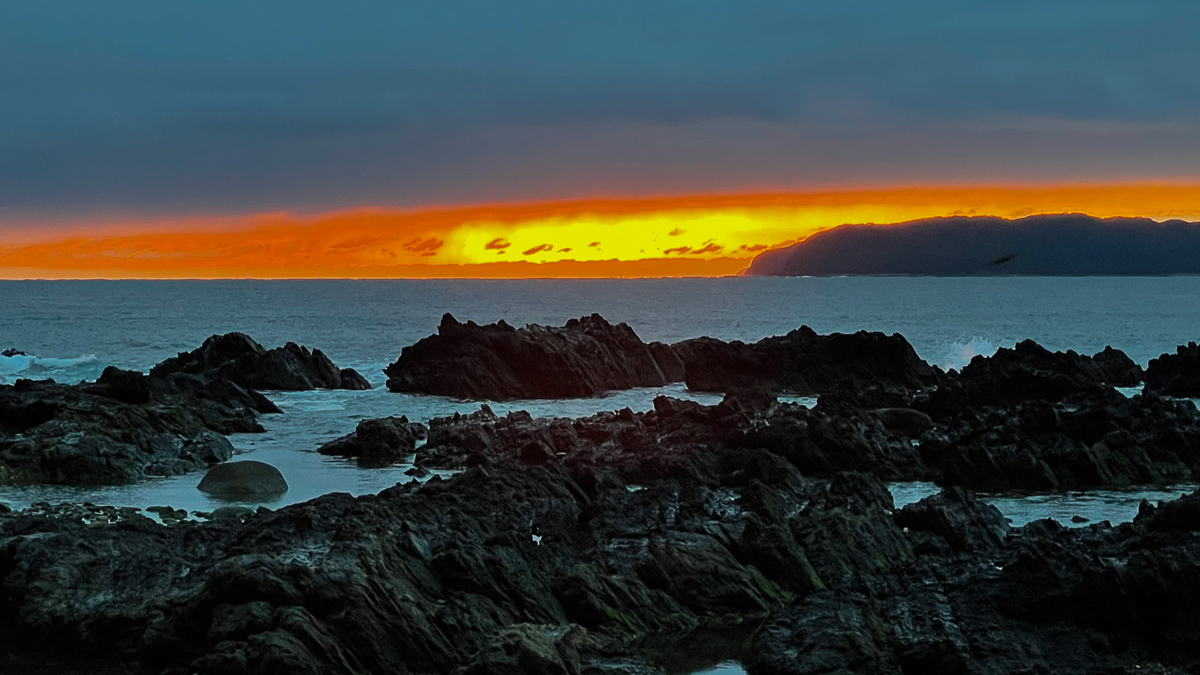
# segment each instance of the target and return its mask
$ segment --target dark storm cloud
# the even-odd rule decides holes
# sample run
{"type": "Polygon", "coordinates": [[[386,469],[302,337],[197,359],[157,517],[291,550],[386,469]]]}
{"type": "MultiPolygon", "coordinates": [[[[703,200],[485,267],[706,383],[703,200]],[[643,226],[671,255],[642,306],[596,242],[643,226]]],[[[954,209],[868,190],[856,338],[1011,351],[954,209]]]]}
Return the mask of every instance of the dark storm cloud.
{"type": "Polygon", "coordinates": [[[862,178],[895,182],[962,174],[951,164],[968,150],[1015,174],[1025,167],[1012,152],[1059,147],[1058,162],[1094,167],[1096,134],[1118,139],[1102,163],[1124,158],[1124,167],[1166,174],[1196,158],[1200,73],[1200,5],[1182,2],[872,2],[661,2],[546,3],[442,2],[412,10],[402,3],[62,2],[6,6],[0,36],[0,211],[46,213],[79,209],[161,209],[324,208],[363,203],[404,204],[626,190],[718,189],[723,186],[862,178]]]}

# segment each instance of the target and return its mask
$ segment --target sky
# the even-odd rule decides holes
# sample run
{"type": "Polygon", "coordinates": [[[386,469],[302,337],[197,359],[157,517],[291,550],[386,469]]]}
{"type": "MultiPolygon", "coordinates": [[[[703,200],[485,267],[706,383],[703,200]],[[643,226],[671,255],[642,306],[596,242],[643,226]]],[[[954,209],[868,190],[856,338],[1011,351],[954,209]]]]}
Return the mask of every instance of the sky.
{"type": "Polygon", "coordinates": [[[956,213],[1020,215],[1047,209],[1162,218],[1200,215],[1200,3],[1170,0],[1116,1],[897,2],[885,0],[829,2],[478,2],[398,3],[65,1],[8,4],[0,24],[0,276],[522,276],[726,274],[745,266],[753,253],[844,222],[883,222],[956,213]]]}

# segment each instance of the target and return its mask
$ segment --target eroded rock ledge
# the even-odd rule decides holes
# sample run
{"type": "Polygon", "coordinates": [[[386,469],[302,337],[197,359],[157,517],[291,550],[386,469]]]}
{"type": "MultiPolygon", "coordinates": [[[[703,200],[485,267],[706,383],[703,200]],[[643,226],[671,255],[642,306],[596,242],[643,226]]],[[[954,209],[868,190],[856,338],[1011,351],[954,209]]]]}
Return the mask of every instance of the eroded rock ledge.
{"type": "Polygon", "coordinates": [[[329,673],[657,673],[626,647],[637,636],[770,619],[754,650],[753,673],[883,672],[1055,673],[1124,672],[1158,663],[1159,672],[1188,672],[1200,664],[1200,593],[1192,581],[1200,564],[1200,494],[1142,512],[1133,524],[1068,530],[1044,521],[1011,531],[999,512],[958,488],[896,511],[885,485],[869,474],[829,469],[823,477],[808,476],[782,449],[732,443],[746,423],[770,411],[733,398],[718,407],[661,399],[654,412],[550,422],[477,413],[432,424],[426,460],[466,469],[452,478],[398,486],[373,496],[330,495],[234,523],[182,523],[167,528],[138,520],[100,527],[38,515],[0,515],[0,620],[5,627],[3,647],[35,660],[39,651],[64,652],[170,674],[329,673]]]}

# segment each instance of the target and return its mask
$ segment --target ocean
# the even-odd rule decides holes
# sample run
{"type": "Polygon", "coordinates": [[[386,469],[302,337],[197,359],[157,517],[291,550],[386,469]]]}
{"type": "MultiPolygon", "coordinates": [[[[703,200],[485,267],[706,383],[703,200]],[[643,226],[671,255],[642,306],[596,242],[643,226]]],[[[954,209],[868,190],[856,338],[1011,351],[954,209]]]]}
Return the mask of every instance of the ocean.
{"type": "MultiPolygon", "coordinates": [[[[0,349],[15,348],[35,356],[0,358],[0,381],[49,377],[68,383],[96,377],[106,365],[143,370],[178,352],[193,349],[211,334],[242,330],[269,348],[290,341],[321,349],[340,366],[357,368],[377,387],[370,391],[268,392],[286,413],[261,418],[268,433],[235,435],[232,439],[240,454],[279,466],[292,488],[272,508],[330,492],[371,493],[409,479],[405,464],[383,469],[361,469],[349,461],[317,455],[319,445],[349,432],[362,418],[404,414],[414,421],[478,409],[479,404],[433,397],[392,394],[383,389],[383,369],[404,347],[434,332],[444,311],[466,321],[553,324],[594,312],[630,324],[643,339],[671,342],[702,335],[752,341],[806,324],[820,332],[869,330],[903,334],[923,358],[944,368],[960,368],[973,357],[1030,337],[1052,349],[1093,353],[1110,344],[1142,363],[1200,336],[1200,277],[1108,278],[973,277],[969,278],[850,277],[846,278],[736,278],[640,280],[555,280],[38,281],[0,282],[0,349]]],[[[194,489],[201,476],[192,474],[126,486],[87,488],[55,486],[0,487],[0,501],[18,508],[39,501],[65,501],[143,507],[165,504],[195,512],[222,505],[194,489]]],[[[1190,487],[1176,489],[995,499],[1017,525],[1037,517],[1128,520],[1142,497],[1169,498],[1190,487]]],[[[496,413],[524,409],[541,416],[578,416],[625,407],[646,411],[658,393],[715,402],[719,396],[692,393],[677,385],[663,389],[634,390],[596,399],[491,403],[496,413]]],[[[898,502],[919,498],[933,489],[932,485],[894,485],[898,502]]]]}

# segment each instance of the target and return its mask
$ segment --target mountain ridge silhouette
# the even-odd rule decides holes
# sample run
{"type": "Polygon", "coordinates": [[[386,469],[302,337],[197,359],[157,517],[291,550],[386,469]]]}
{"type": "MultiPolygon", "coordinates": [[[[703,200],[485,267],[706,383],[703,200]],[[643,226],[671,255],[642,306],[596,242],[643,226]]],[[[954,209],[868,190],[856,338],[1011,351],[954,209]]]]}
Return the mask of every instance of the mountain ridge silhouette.
{"type": "Polygon", "coordinates": [[[962,276],[1100,276],[1150,276],[1200,274],[1200,223],[1175,220],[1160,222],[1145,218],[1097,218],[1080,213],[1035,215],[1016,219],[987,216],[958,216],[924,219],[886,225],[870,224],[847,224],[819,232],[794,245],[761,253],[743,273],[747,276],[830,276],[853,275],[962,276]]]}

